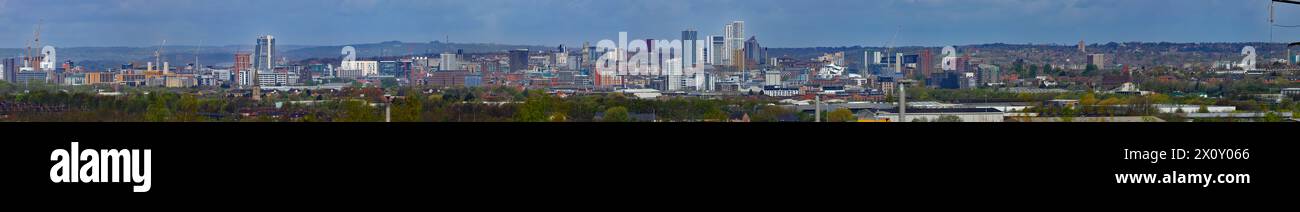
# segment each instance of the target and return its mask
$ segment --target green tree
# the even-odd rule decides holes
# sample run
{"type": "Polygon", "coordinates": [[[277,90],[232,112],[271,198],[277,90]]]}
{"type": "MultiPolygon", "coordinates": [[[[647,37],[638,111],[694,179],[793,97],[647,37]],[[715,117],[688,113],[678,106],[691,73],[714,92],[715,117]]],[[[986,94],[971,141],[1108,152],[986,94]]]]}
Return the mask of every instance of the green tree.
{"type": "Polygon", "coordinates": [[[385,88],[387,90],[396,89],[399,85],[398,81],[394,78],[384,78],[382,79],[381,80],[381,87],[385,88]]]}
{"type": "Polygon", "coordinates": [[[565,112],[561,111],[555,111],[550,114],[548,118],[550,122],[567,122],[568,120],[568,116],[565,112]]]}
{"type": "Polygon", "coordinates": [[[184,122],[193,122],[198,121],[199,103],[198,98],[191,94],[183,94],[177,104],[177,110],[176,117],[177,121],[184,122]]]}
{"type": "Polygon", "coordinates": [[[707,121],[720,122],[724,122],[728,121],[729,117],[729,115],[725,112],[719,108],[712,108],[703,114],[703,120],[707,121]]]}
{"type": "Polygon", "coordinates": [[[1059,118],[1061,122],[1073,122],[1077,116],[1077,111],[1076,111],[1072,108],[1067,107],[1061,110],[1059,118]]]}
{"type": "Polygon", "coordinates": [[[1263,117],[1262,121],[1265,122],[1282,122],[1283,119],[1282,116],[1275,112],[1269,112],[1263,117]]]}
{"type": "Polygon", "coordinates": [[[417,122],[421,120],[423,109],[423,98],[416,96],[412,96],[412,98],[408,98],[393,102],[392,115],[393,121],[400,122],[417,122]]]}
{"type": "Polygon", "coordinates": [[[1084,113],[1089,113],[1094,112],[1093,110],[1100,101],[1093,92],[1088,92],[1081,97],[1079,102],[1081,109],[1084,113]]]}
{"type": "Polygon", "coordinates": [[[527,100],[519,108],[515,115],[515,120],[522,122],[543,122],[555,120],[554,116],[563,114],[561,109],[563,102],[557,98],[549,95],[540,90],[534,90],[528,92],[527,100]]]}
{"type": "Polygon", "coordinates": [[[782,116],[793,113],[792,111],[782,108],[778,106],[769,106],[765,105],[763,106],[759,106],[759,110],[751,116],[751,120],[755,122],[778,122],[782,116]]]}
{"type": "Polygon", "coordinates": [[[342,114],[340,121],[345,122],[375,122],[380,121],[381,117],[377,113],[374,107],[371,106],[366,102],[362,100],[345,100],[342,105],[344,114],[342,114]]]}
{"type": "Polygon", "coordinates": [[[167,105],[167,103],[161,95],[151,95],[150,98],[151,99],[149,104],[145,116],[146,121],[153,122],[164,122],[169,120],[172,115],[171,110],[167,105]]]}
{"type": "Polygon", "coordinates": [[[604,122],[627,122],[631,121],[629,115],[628,109],[624,107],[612,107],[605,111],[603,119],[604,122]]]}
{"type": "Polygon", "coordinates": [[[829,113],[827,119],[830,122],[852,122],[857,121],[857,117],[849,110],[845,108],[841,108],[836,110],[829,113]]]}

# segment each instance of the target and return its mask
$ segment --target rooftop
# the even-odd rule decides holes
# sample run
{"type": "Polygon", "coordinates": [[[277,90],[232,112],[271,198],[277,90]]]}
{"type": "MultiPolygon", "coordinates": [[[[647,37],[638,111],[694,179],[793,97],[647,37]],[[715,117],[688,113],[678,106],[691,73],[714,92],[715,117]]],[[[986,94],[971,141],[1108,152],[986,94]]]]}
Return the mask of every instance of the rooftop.
{"type": "MultiPolygon", "coordinates": [[[[993,108],[908,108],[907,113],[950,113],[1001,113],[1004,112],[993,108]]],[[[899,113],[898,109],[894,108],[888,109],[881,109],[875,110],[879,113],[899,113]]]]}

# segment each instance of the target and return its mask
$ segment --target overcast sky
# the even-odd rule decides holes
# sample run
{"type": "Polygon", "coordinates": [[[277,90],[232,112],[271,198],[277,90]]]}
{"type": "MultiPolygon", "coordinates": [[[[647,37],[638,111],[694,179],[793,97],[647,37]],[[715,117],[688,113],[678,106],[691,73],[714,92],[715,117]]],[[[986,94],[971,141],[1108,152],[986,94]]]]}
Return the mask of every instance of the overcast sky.
{"type": "MultiPolygon", "coordinates": [[[[1300,28],[1277,28],[1268,26],[1268,0],[0,0],[0,43],[0,47],[22,47],[30,39],[36,23],[43,18],[42,43],[62,47],[99,46],[151,46],[168,39],[169,45],[252,45],[259,34],[275,34],[281,44],[333,45],[390,41],[428,42],[449,36],[452,42],[558,45],[617,38],[617,31],[627,31],[634,38],[678,39],[682,29],[697,28],[703,36],[721,34],[723,25],[733,20],[746,20],[747,34],[757,36],[760,42],[769,47],[854,46],[885,46],[897,34],[896,45],[955,45],[993,43],[1049,43],[1072,44],[1082,39],[1092,43],[1135,41],[1212,42],[1270,41],[1270,28],[1277,42],[1300,41],[1300,28]]],[[[1300,5],[1278,4],[1278,25],[1300,25],[1300,5]]]]}

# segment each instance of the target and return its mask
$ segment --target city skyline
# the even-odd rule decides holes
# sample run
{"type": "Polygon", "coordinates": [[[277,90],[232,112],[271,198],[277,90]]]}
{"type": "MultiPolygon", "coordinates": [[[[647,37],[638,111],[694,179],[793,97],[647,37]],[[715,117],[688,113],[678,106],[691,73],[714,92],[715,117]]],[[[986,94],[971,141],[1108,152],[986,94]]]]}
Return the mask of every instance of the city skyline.
{"type": "MultiPolygon", "coordinates": [[[[32,32],[40,22],[42,44],[63,47],[132,46],[154,46],[167,39],[170,45],[249,45],[257,35],[270,34],[286,39],[284,45],[332,45],[389,41],[424,42],[448,39],[456,43],[491,43],[533,45],[573,45],[615,38],[622,30],[637,38],[677,39],[683,29],[697,29],[701,37],[723,35],[723,26],[734,21],[746,21],[746,36],[757,36],[769,47],[869,46],[932,46],[1006,43],[1069,44],[1084,40],[1090,43],[1127,42],[1289,42],[1300,36],[1300,29],[1268,26],[1268,1],[1202,0],[1195,1],[1029,0],[988,0],[966,1],[929,0],[788,2],[772,0],[736,1],[597,1],[569,0],[525,1],[406,1],[402,0],[272,1],[259,5],[243,1],[159,1],[147,0],[23,2],[0,0],[0,29],[15,33],[0,34],[0,48],[23,48],[32,38],[32,32]]],[[[1281,5],[1276,8],[1278,25],[1296,25],[1300,19],[1300,7],[1281,5]]]]}

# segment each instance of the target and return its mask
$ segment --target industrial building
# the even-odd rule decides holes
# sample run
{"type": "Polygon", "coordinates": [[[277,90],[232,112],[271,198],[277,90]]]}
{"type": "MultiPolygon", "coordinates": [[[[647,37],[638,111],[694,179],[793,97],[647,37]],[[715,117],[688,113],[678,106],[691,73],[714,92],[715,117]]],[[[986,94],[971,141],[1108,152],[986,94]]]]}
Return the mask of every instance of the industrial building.
{"type": "MultiPolygon", "coordinates": [[[[905,115],[907,120],[901,122],[929,122],[950,116],[960,118],[961,122],[1003,122],[1005,112],[996,109],[988,108],[931,108],[927,109],[917,108],[908,108],[905,115]]],[[[870,111],[876,120],[885,120],[893,122],[900,122],[898,109],[895,108],[891,109],[878,109],[870,111]]]]}

